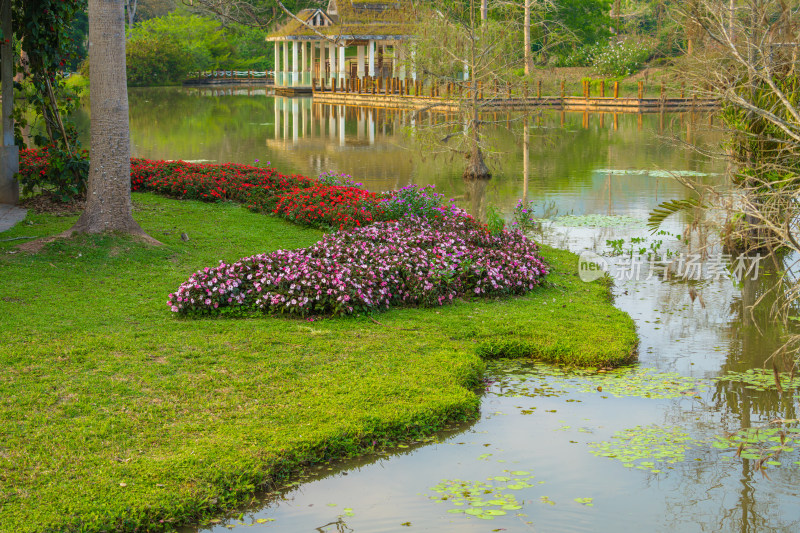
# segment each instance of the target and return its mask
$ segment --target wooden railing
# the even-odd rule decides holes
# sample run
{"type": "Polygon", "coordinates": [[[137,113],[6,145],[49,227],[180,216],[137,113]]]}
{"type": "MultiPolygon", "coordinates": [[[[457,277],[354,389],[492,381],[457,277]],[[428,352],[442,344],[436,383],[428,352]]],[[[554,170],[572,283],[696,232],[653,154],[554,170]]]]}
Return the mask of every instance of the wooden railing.
{"type": "Polygon", "coordinates": [[[186,82],[221,81],[225,80],[238,81],[257,81],[262,80],[266,81],[272,79],[271,73],[264,71],[259,71],[249,70],[245,71],[231,70],[212,70],[208,71],[199,71],[190,73],[187,78],[186,82]]]}
{"type": "Polygon", "coordinates": [[[313,78],[312,83],[313,92],[332,94],[336,93],[370,95],[406,96],[451,99],[456,98],[471,97],[475,91],[479,100],[524,101],[539,99],[547,100],[576,98],[591,99],[633,99],[662,102],[696,100],[696,94],[688,95],[685,84],[647,84],[643,81],[639,81],[633,86],[629,84],[622,85],[617,81],[608,83],[604,80],[582,80],[581,93],[575,91],[576,86],[569,86],[565,80],[554,86],[555,94],[544,94],[542,81],[513,85],[496,81],[490,84],[467,82],[449,82],[443,83],[427,82],[412,79],[375,77],[351,78],[342,80],[321,78],[313,78]]]}

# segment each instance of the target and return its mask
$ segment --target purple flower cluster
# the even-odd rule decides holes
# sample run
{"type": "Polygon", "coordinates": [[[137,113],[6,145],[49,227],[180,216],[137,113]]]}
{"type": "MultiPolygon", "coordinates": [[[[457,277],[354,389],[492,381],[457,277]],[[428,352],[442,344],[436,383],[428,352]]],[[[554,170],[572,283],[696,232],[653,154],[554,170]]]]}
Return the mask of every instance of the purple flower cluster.
{"type": "Polygon", "coordinates": [[[318,176],[318,181],[324,184],[334,186],[342,186],[358,188],[363,188],[363,183],[353,181],[352,175],[341,173],[336,173],[332,171],[326,171],[318,176]]]}
{"type": "Polygon", "coordinates": [[[462,296],[489,296],[524,293],[539,285],[548,268],[538,256],[536,244],[518,232],[502,232],[493,236],[469,216],[450,216],[435,219],[407,216],[397,221],[380,222],[352,230],[327,235],[317,244],[306,249],[286,250],[244,258],[236,262],[198,271],[169,296],[168,304],[175,313],[196,314],[259,310],[266,313],[279,313],[297,316],[342,315],[389,308],[393,306],[431,306],[442,305],[462,296]]]}
{"type": "Polygon", "coordinates": [[[412,184],[383,194],[379,198],[379,207],[383,212],[383,220],[395,220],[409,214],[421,217],[428,217],[439,218],[443,216],[466,216],[467,212],[452,204],[456,201],[452,198],[448,205],[444,200],[444,194],[434,192],[435,185],[429,185],[420,187],[412,184]]]}

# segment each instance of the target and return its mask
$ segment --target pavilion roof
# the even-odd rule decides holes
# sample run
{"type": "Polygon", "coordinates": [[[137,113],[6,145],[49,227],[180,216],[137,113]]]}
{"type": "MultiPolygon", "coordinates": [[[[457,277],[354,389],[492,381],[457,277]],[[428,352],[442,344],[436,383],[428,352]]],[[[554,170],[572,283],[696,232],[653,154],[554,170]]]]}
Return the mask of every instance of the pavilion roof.
{"type": "Polygon", "coordinates": [[[291,18],[282,26],[267,36],[267,41],[300,40],[320,39],[320,34],[333,38],[337,37],[350,40],[357,39],[379,39],[383,38],[400,39],[409,38],[413,32],[414,15],[411,0],[331,0],[327,10],[305,9],[296,14],[297,19],[291,18]],[[322,12],[327,18],[327,25],[310,27],[316,14],[322,12]]]}

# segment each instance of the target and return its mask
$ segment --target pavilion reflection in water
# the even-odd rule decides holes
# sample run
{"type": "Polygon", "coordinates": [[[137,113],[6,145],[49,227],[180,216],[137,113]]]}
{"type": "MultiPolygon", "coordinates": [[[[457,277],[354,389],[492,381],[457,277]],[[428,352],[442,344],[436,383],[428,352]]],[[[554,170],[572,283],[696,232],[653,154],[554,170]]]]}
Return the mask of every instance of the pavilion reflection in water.
{"type": "Polygon", "coordinates": [[[409,147],[402,142],[404,128],[414,128],[415,122],[412,111],[314,103],[311,98],[293,98],[274,96],[274,136],[265,140],[269,150],[281,151],[283,156],[291,160],[296,168],[308,168],[317,173],[328,171],[342,171],[357,177],[371,190],[385,190],[401,187],[410,183],[414,167],[409,147]]]}

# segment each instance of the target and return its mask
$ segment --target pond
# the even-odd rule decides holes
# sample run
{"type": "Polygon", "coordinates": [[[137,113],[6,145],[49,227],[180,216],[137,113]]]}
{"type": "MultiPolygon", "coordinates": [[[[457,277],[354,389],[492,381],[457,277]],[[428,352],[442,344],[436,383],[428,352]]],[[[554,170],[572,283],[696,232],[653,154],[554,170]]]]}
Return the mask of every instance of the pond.
{"type": "Polygon", "coordinates": [[[638,366],[617,372],[565,373],[556,368],[516,361],[491,363],[487,374],[480,419],[425,440],[340,464],[322,465],[281,492],[264,495],[258,504],[212,524],[186,531],[223,531],[247,527],[247,531],[553,531],[733,531],[800,531],[800,476],[796,403],[800,379],[783,374],[783,392],[777,391],[771,371],[759,372],[781,341],[779,330],[770,323],[768,308],[748,309],[770,286],[769,269],[751,270],[736,281],[705,272],[692,281],[655,275],[623,275],[634,262],[647,263],[647,252],[668,250],[677,257],[690,251],[677,238],[693,220],[689,214],[672,216],[663,227],[665,234],[652,236],[644,225],[648,212],[660,202],[690,195],[672,176],[677,172],[690,172],[704,181],[722,182],[722,164],[682,145],[681,141],[714,145],[721,137],[708,127],[714,117],[689,113],[660,115],[564,114],[554,111],[531,117],[528,175],[523,176],[520,115],[493,117],[487,132],[492,144],[494,178],[483,187],[469,186],[460,179],[464,159],[424,153],[408,134],[416,124],[409,112],[313,104],[310,99],[274,98],[259,89],[150,89],[130,91],[133,155],[150,158],[271,163],[281,171],[313,175],[328,170],[348,173],[374,191],[428,183],[481,218],[491,206],[507,217],[526,187],[538,213],[549,220],[537,238],[579,252],[592,249],[615,275],[615,304],[635,318],[640,339],[638,366]],[[742,433],[748,427],[759,427],[758,433],[742,433]]]}

